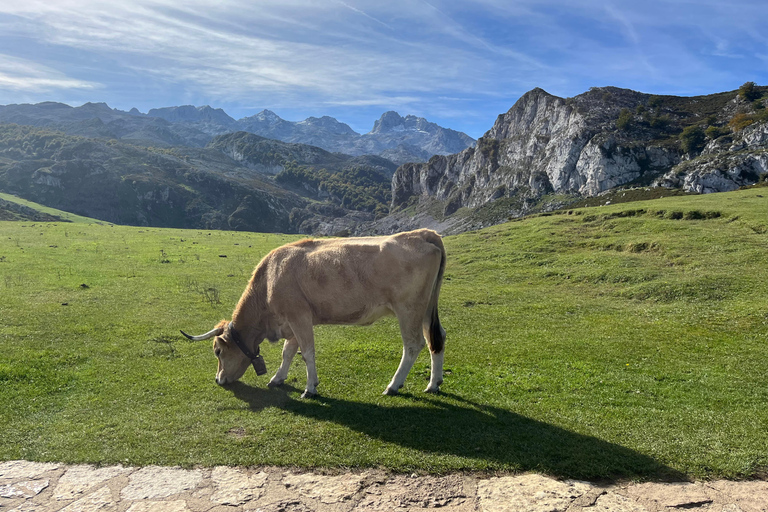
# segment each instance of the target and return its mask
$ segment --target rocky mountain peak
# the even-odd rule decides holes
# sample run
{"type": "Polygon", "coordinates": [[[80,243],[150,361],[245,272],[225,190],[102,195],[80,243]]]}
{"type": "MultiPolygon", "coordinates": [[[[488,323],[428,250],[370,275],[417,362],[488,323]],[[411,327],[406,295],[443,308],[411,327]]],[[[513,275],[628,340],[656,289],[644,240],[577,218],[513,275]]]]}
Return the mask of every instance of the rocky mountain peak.
{"type": "Polygon", "coordinates": [[[334,118],[329,116],[323,116],[319,118],[315,117],[310,117],[296,124],[311,127],[315,127],[324,129],[334,134],[349,135],[359,135],[346,124],[341,122],[334,118]]]}
{"type": "Polygon", "coordinates": [[[94,112],[112,113],[113,109],[109,107],[106,103],[102,102],[88,102],[79,107],[82,110],[86,110],[94,112]]]}
{"type": "Polygon", "coordinates": [[[265,109],[250,118],[252,119],[268,123],[269,124],[275,124],[284,120],[276,114],[270,110],[265,109]]]}
{"type": "Polygon", "coordinates": [[[394,110],[383,113],[379,120],[375,121],[373,128],[369,134],[383,133],[395,131],[401,131],[405,129],[405,119],[396,112],[394,110]]]}
{"type": "Polygon", "coordinates": [[[173,123],[214,123],[226,127],[232,126],[236,121],[219,108],[215,109],[207,105],[198,107],[191,105],[181,105],[183,106],[168,107],[152,109],[147,113],[148,116],[161,118],[173,123]]]}

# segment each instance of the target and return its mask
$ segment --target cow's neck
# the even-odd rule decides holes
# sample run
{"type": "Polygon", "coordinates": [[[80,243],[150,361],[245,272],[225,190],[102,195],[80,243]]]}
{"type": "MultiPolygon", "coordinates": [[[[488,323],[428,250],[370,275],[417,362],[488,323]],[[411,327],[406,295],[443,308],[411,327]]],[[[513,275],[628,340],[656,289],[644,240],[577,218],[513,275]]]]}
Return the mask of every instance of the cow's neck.
{"type": "Polygon", "coordinates": [[[259,292],[257,275],[255,274],[242,296],[233,313],[232,322],[233,326],[236,330],[245,344],[254,351],[264,338],[266,329],[263,323],[264,316],[263,311],[263,301],[258,298],[262,296],[259,292]]]}

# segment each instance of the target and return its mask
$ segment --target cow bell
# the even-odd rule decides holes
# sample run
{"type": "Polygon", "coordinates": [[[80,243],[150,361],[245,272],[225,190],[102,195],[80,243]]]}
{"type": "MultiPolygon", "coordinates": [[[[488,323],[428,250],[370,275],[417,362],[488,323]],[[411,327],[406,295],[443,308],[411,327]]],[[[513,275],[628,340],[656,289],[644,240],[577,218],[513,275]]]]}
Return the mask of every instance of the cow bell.
{"type": "Polygon", "coordinates": [[[265,362],[263,356],[259,355],[252,360],[252,364],[258,376],[266,374],[267,370],[265,362]]]}

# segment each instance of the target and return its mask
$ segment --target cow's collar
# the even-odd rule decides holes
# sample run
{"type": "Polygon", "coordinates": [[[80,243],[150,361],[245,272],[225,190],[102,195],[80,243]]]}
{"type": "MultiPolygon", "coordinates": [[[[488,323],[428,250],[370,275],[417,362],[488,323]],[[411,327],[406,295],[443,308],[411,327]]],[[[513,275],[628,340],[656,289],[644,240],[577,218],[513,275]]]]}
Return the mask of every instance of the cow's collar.
{"type": "Polygon", "coordinates": [[[259,344],[256,344],[255,353],[248,348],[234,327],[231,321],[228,326],[228,333],[230,338],[251,362],[257,375],[262,375],[267,372],[265,363],[263,358],[260,354],[259,344]]]}

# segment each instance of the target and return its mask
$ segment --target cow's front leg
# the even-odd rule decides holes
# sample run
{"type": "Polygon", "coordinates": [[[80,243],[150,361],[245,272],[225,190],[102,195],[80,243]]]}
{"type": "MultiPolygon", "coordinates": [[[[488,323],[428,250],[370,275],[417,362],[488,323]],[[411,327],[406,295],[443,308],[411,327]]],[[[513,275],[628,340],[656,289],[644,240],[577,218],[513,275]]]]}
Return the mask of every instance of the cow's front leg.
{"type": "Polygon", "coordinates": [[[295,338],[292,337],[285,340],[282,352],[282,362],[279,368],[268,384],[269,387],[274,387],[281,386],[286,380],[290,366],[294,357],[298,350],[299,345],[295,338]]]}
{"type": "Polygon", "coordinates": [[[402,320],[400,322],[401,333],[403,340],[403,351],[400,364],[391,381],[383,393],[386,395],[395,395],[402,386],[416,359],[425,344],[422,332],[421,322],[402,320]]]}
{"type": "Polygon", "coordinates": [[[313,329],[311,320],[307,321],[299,321],[295,323],[291,322],[290,325],[296,339],[298,345],[301,349],[302,357],[306,363],[307,379],[305,391],[301,396],[303,398],[311,398],[317,394],[317,386],[319,382],[316,369],[314,339],[313,329]]]}

